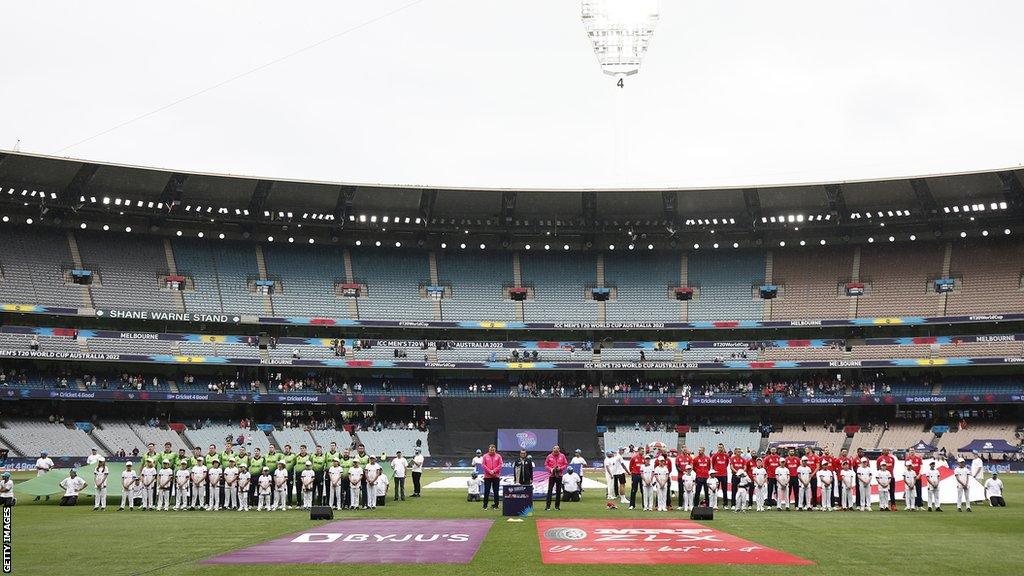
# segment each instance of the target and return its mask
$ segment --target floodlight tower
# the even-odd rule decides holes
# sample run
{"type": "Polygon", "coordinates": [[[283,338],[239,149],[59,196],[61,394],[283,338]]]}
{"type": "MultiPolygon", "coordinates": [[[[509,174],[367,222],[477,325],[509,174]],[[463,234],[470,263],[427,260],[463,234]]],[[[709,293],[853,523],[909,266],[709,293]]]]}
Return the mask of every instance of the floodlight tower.
{"type": "Polygon", "coordinates": [[[659,13],[658,0],[582,0],[581,5],[582,22],[604,73],[618,79],[616,83],[620,88],[624,86],[623,77],[638,73],[643,59],[658,21],[659,13]]]}

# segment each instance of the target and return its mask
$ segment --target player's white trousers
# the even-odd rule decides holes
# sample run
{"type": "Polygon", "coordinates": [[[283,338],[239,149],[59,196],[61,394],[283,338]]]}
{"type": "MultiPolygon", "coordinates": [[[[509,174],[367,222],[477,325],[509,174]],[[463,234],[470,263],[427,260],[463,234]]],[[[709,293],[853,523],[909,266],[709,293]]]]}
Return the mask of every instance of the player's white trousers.
{"type": "Polygon", "coordinates": [[[960,509],[962,502],[968,508],[972,507],[968,496],[968,489],[964,487],[957,482],[957,508],[960,509]]]}
{"type": "Polygon", "coordinates": [[[142,508],[153,508],[153,493],[152,486],[144,486],[142,493],[142,508]]]}
{"type": "Polygon", "coordinates": [[[350,494],[350,507],[354,509],[358,509],[359,507],[360,492],[361,492],[359,484],[351,485],[350,494]]]}
{"type": "Polygon", "coordinates": [[[646,511],[653,508],[655,504],[654,489],[654,484],[650,485],[643,485],[641,490],[643,499],[643,506],[646,511]]]}
{"type": "Polygon", "coordinates": [[[275,488],[274,497],[274,504],[278,509],[285,510],[287,507],[287,486],[286,485],[275,488]]]}
{"type": "Polygon", "coordinates": [[[331,508],[340,509],[345,505],[342,501],[342,487],[340,483],[339,484],[330,486],[328,504],[331,508]]]}
{"type": "Polygon", "coordinates": [[[614,485],[615,479],[606,470],[605,475],[607,491],[606,496],[608,500],[614,499],[614,485]]]}
{"type": "Polygon", "coordinates": [[[880,509],[888,509],[890,505],[889,498],[889,490],[888,486],[885,487],[879,486],[879,501],[880,509]]]}
{"type": "Polygon", "coordinates": [[[271,506],[271,494],[267,493],[265,494],[260,494],[258,502],[258,509],[264,509],[268,510],[272,509],[271,506]]]}
{"type": "Polygon", "coordinates": [[[248,491],[247,487],[245,488],[239,487],[238,492],[238,509],[245,511],[249,509],[248,491]]]}
{"type": "Polygon", "coordinates": [[[693,490],[685,490],[684,488],[683,497],[684,510],[692,510],[694,502],[694,498],[695,494],[693,490]]]}
{"type": "Polygon", "coordinates": [[[755,485],[754,490],[754,500],[756,508],[759,512],[764,510],[764,504],[767,497],[767,485],[755,485]]]}
{"type": "Polygon", "coordinates": [[[927,488],[927,492],[928,508],[937,508],[940,506],[939,493],[939,487],[937,486],[933,487],[929,485],[927,488]]]}
{"type": "Polygon", "coordinates": [[[737,492],[735,505],[738,510],[744,511],[748,509],[749,503],[749,494],[746,487],[740,487],[737,492]]]}
{"type": "Polygon", "coordinates": [[[125,508],[126,506],[130,508],[134,508],[134,501],[131,495],[131,489],[130,488],[126,489],[123,489],[122,494],[120,506],[121,508],[125,508]]]}
{"type": "Polygon", "coordinates": [[[157,510],[162,509],[166,510],[169,508],[170,494],[170,489],[169,488],[165,489],[158,489],[158,498],[156,506],[157,510]]]}
{"type": "Polygon", "coordinates": [[[201,485],[192,484],[192,508],[203,508],[205,505],[204,491],[204,487],[200,484],[201,485]]]}
{"type": "Polygon", "coordinates": [[[229,509],[235,509],[238,505],[238,500],[237,485],[230,485],[232,486],[225,485],[224,492],[225,490],[225,499],[224,508],[229,509]]]}
{"type": "Polygon", "coordinates": [[[913,484],[908,484],[904,490],[904,500],[906,509],[911,509],[915,508],[916,496],[916,486],[913,484]]]}
{"type": "Polygon", "coordinates": [[[776,500],[777,508],[788,508],[790,505],[789,497],[790,497],[789,485],[788,484],[778,486],[776,500]]]}
{"type": "Polygon", "coordinates": [[[106,487],[97,490],[95,496],[95,502],[94,506],[97,506],[105,509],[106,505],[107,497],[107,488],[106,487]]]}
{"type": "Polygon", "coordinates": [[[313,496],[313,492],[310,490],[302,490],[303,503],[303,507],[308,508],[312,506],[313,496]]]}
{"type": "Polygon", "coordinates": [[[667,485],[663,486],[655,486],[657,493],[657,501],[659,509],[667,509],[668,493],[669,489],[667,485]]]}
{"type": "Polygon", "coordinates": [[[175,493],[175,502],[174,509],[182,509],[188,507],[188,486],[183,487],[179,485],[175,493]]]}

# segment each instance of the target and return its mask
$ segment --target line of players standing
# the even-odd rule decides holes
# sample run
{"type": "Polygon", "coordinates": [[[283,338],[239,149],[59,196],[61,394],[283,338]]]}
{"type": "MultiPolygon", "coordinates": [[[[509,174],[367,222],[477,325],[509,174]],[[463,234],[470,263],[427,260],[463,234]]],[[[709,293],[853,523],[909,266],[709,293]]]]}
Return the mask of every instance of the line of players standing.
{"type": "MultiPolygon", "coordinates": [[[[229,443],[220,453],[212,443],[205,456],[197,446],[190,457],[183,448],[174,453],[170,443],[165,443],[163,452],[158,454],[153,443],[149,444],[137,468],[128,462],[121,478],[123,492],[120,509],[133,509],[136,501],[140,499],[142,509],[182,510],[195,509],[213,510],[226,509],[248,510],[253,505],[258,510],[286,510],[291,507],[329,506],[336,509],[376,508],[379,496],[387,497],[389,480],[375,455],[366,454],[364,445],[358,444],[354,454],[348,449],[340,451],[334,441],[326,452],[318,444],[312,454],[304,444],[296,454],[288,444],[281,453],[272,445],[264,455],[257,447],[250,456],[241,446],[237,453],[229,443]]],[[[419,497],[423,460],[421,450],[417,449],[412,461],[405,459],[399,451],[392,461],[395,500],[405,500],[405,472],[411,472],[413,483],[413,497],[419,497]]],[[[99,487],[107,485],[106,470],[102,457],[93,454],[88,463],[98,462],[96,477],[97,495],[95,508],[106,509],[105,488],[101,498],[99,487]]]]}
{"type": "MultiPolygon", "coordinates": [[[[609,480],[608,500],[619,498],[626,504],[625,477],[627,471],[632,480],[628,504],[634,510],[639,492],[644,509],[667,510],[662,500],[671,498],[661,476],[669,474],[674,467],[678,475],[678,509],[687,511],[700,504],[719,510],[718,493],[721,489],[723,507],[744,511],[751,506],[760,511],[773,506],[779,510],[842,509],[871,510],[871,479],[879,483],[880,510],[895,509],[895,457],[885,448],[876,460],[876,469],[872,470],[861,449],[852,457],[844,449],[835,457],[826,450],[815,451],[808,447],[801,456],[792,448],[784,456],[774,447],[762,457],[745,456],[738,447],[730,454],[721,443],[709,456],[701,446],[695,455],[685,448],[673,458],[660,449],[647,455],[641,446],[627,462],[622,448],[617,454],[610,450],[605,460],[606,475],[609,480]]],[[[907,510],[923,508],[922,477],[927,489],[928,509],[939,509],[939,474],[932,463],[929,470],[922,470],[923,458],[912,452],[907,456],[904,480],[910,488],[903,493],[907,510]]],[[[970,504],[966,496],[967,477],[963,477],[962,497],[969,511],[970,504]]]]}

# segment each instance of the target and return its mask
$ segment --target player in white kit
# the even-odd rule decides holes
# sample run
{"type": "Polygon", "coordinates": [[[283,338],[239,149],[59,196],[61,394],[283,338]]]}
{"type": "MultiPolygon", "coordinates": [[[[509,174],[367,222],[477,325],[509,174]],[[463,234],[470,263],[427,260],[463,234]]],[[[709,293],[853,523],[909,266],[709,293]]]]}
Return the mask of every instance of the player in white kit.
{"type": "Polygon", "coordinates": [[[232,457],[228,459],[228,465],[224,470],[224,492],[225,496],[224,509],[230,510],[238,507],[238,481],[239,469],[236,465],[236,458],[232,457]]]}
{"type": "Polygon", "coordinates": [[[927,508],[930,513],[934,507],[935,511],[941,512],[939,493],[940,492],[939,485],[941,477],[936,467],[936,463],[933,459],[929,465],[929,469],[923,472],[924,480],[925,478],[924,486],[927,496],[927,508]]]}
{"type": "Polygon", "coordinates": [[[251,474],[246,463],[240,463],[237,485],[238,499],[238,511],[249,511],[249,500],[248,495],[251,482],[251,474]]]}
{"type": "Polygon", "coordinates": [[[175,474],[175,483],[176,485],[174,510],[186,510],[188,507],[188,489],[190,474],[188,467],[188,463],[187,459],[183,458],[178,462],[179,468],[175,474]]]}
{"type": "Polygon", "coordinates": [[[812,492],[811,480],[813,472],[808,464],[808,460],[806,456],[801,458],[801,463],[797,470],[798,489],[796,510],[810,510],[812,506],[812,492]]]}
{"type": "Polygon", "coordinates": [[[820,509],[823,511],[834,511],[832,498],[835,480],[835,474],[828,467],[823,467],[816,472],[817,483],[821,490],[822,495],[820,500],[821,504],[820,509]]]}
{"type": "Polygon", "coordinates": [[[643,510],[648,511],[653,510],[655,503],[655,497],[653,488],[654,480],[654,467],[652,458],[647,456],[640,468],[641,481],[643,485],[642,495],[643,499],[643,510]]]}
{"type": "Polygon", "coordinates": [[[775,469],[776,481],[778,486],[776,502],[776,510],[784,510],[790,510],[790,499],[789,501],[790,492],[788,488],[790,477],[789,470],[784,463],[782,463],[775,469]]]}
{"type": "Polygon", "coordinates": [[[889,498],[890,496],[890,485],[893,480],[892,473],[888,469],[888,464],[884,461],[878,463],[879,468],[876,472],[876,478],[879,488],[879,499],[880,511],[890,511],[890,506],[889,498]]]}
{"type": "Polygon", "coordinates": [[[667,461],[662,459],[658,461],[654,469],[655,485],[657,493],[657,501],[658,511],[664,512],[668,511],[668,497],[670,478],[670,471],[667,465],[667,461]]]}
{"type": "Polygon", "coordinates": [[[94,510],[100,509],[105,510],[107,499],[107,490],[109,475],[109,471],[105,463],[105,458],[99,455],[96,460],[96,467],[94,471],[94,485],[95,489],[94,502],[94,510]]]}
{"type": "Polygon", "coordinates": [[[859,511],[871,511],[871,487],[872,472],[867,458],[862,458],[860,465],[856,470],[857,478],[857,487],[860,500],[858,504],[859,511]]]}
{"type": "Polygon", "coordinates": [[[687,464],[685,469],[680,476],[682,480],[683,494],[683,511],[691,511],[694,506],[694,502],[696,482],[696,474],[693,469],[693,465],[687,464]]]}
{"type": "Polygon", "coordinates": [[[736,495],[736,500],[734,504],[735,511],[742,512],[747,512],[749,505],[749,492],[750,480],[744,469],[739,469],[733,477],[733,481],[737,484],[738,488],[736,495]]]}
{"type": "Polygon", "coordinates": [[[760,512],[764,512],[764,504],[768,497],[767,476],[768,472],[762,459],[758,458],[755,462],[755,465],[751,472],[753,483],[753,497],[756,511],[760,512]]]}
{"type": "Polygon", "coordinates": [[[208,471],[208,475],[210,490],[206,510],[212,510],[216,511],[220,510],[221,504],[220,489],[220,484],[223,477],[224,470],[221,466],[219,459],[214,459],[208,471]]]}
{"type": "Polygon", "coordinates": [[[148,509],[150,510],[154,509],[153,495],[153,489],[156,479],[158,471],[152,458],[147,458],[145,464],[139,474],[139,476],[142,480],[142,485],[145,490],[142,496],[142,502],[140,508],[144,510],[148,509]]]}
{"type": "Polygon", "coordinates": [[[167,511],[170,507],[170,497],[172,485],[174,481],[174,471],[171,467],[171,463],[169,459],[165,459],[161,462],[162,466],[157,475],[157,498],[156,509],[167,511]]]}
{"type": "Polygon", "coordinates": [[[603,465],[606,483],[606,500],[613,500],[616,498],[615,491],[615,474],[617,474],[619,469],[618,461],[613,450],[607,450],[603,465]]]}
{"type": "Polygon", "coordinates": [[[957,467],[953,470],[956,483],[957,497],[957,510],[962,512],[961,505],[965,503],[967,512],[972,512],[969,494],[969,482],[972,476],[971,470],[967,467],[964,458],[958,458],[957,463],[957,467]]]}
{"type": "MultiPolygon", "coordinates": [[[[277,468],[273,473],[273,481],[274,487],[272,507],[281,510],[288,510],[287,499],[288,488],[287,485],[289,474],[286,468],[286,463],[282,460],[277,461],[277,468]]],[[[311,470],[312,462],[307,460],[306,468],[311,470]]]]}
{"type": "Polygon", "coordinates": [[[917,509],[915,504],[917,496],[916,491],[916,484],[917,476],[913,469],[908,463],[905,467],[903,475],[903,479],[905,484],[904,493],[905,511],[914,511],[917,509]]]}
{"type": "Polygon", "coordinates": [[[377,505],[377,501],[375,488],[382,472],[382,470],[375,456],[371,455],[369,458],[369,463],[365,466],[363,471],[366,479],[366,498],[367,508],[371,509],[375,509],[377,505]]]}
{"type": "Polygon", "coordinates": [[[717,508],[717,493],[719,486],[719,480],[714,476],[709,476],[706,481],[707,491],[707,506],[716,510],[717,508]]]}

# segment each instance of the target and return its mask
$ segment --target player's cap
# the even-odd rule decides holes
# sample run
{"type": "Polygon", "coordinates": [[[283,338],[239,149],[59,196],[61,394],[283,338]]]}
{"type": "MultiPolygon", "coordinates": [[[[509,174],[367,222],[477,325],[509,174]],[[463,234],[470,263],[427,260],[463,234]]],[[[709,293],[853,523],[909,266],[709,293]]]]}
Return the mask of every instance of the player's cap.
{"type": "Polygon", "coordinates": [[[179,465],[186,465],[189,463],[185,460],[183,459],[178,462],[179,465]]]}
{"type": "Polygon", "coordinates": [[[239,464],[239,467],[244,468],[248,468],[248,465],[245,463],[243,462],[239,464]]]}
{"type": "Polygon", "coordinates": [[[614,454],[616,452],[613,450],[607,450],[606,453],[606,455],[610,456],[614,454]]]}
{"type": "Polygon", "coordinates": [[[993,471],[991,475],[994,477],[998,475],[998,472],[997,471],[993,471]]]}
{"type": "Polygon", "coordinates": [[[578,448],[574,450],[574,453],[580,453],[582,452],[580,448],[579,450],[578,448]]]}
{"type": "Polygon", "coordinates": [[[369,459],[374,460],[378,459],[377,458],[376,456],[371,454],[370,456],[369,454],[369,459]]]}
{"type": "Polygon", "coordinates": [[[269,471],[269,467],[265,466],[261,469],[264,471],[269,471]]]}
{"type": "Polygon", "coordinates": [[[99,456],[97,460],[99,462],[105,462],[105,458],[103,456],[99,456]]]}
{"type": "Polygon", "coordinates": [[[959,463],[964,463],[966,462],[964,458],[960,457],[962,458],[958,458],[957,461],[959,463]]]}
{"type": "Polygon", "coordinates": [[[129,467],[133,465],[134,464],[130,461],[129,461],[125,463],[126,467],[129,467]]]}
{"type": "MultiPolygon", "coordinates": [[[[306,460],[303,464],[309,466],[312,465],[312,461],[310,460],[306,460]]],[[[284,462],[279,462],[279,464],[284,464],[284,462]]]]}
{"type": "Polygon", "coordinates": [[[170,460],[168,459],[163,459],[162,462],[162,464],[170,464],[170,460]]]}
{"type": "Polygon", "coordinates": [[[6,479],[11,477],[9,476],[11,476],[10,472],[5,472],[7,471],[3,472],[1,476],[6,479]]]}
{"type": "Polygon", "coordinates": [[[687,464],[686,467],[686,469],[693,469],[693,466],[691,464],[687,464]]]}
{"type": "Polygon", "coordinates": [[[96,447],[92,447],[91,450],[94,451],[98,451],[98,448],[96,447]]]}
{"type": "Polygon", "coordinates": [[[623,451],[627,449],[625,448],[627,447],[621,446],[620,445],[619,450],[623,451]]]}
{"type": "Polygon", "coordinates": [[[423,451],[419,448],[416,448],[415,451],[415,453],[420,453],[423,451]]]}
{"type": "Polygon", "coordinates": [[[930,463],[930,466],[935,466],[936,464],[936,463],[933,459],[930,463]]]}
{"type": "Polygon", "coordinates": [[[478,449],[477,449],[475,453],[478,454],[482,454],[482,450],[478,449]]]}
{"type": "Polygon", "coordinates": [[[806,461],[809,459],[805,456],[803,456],[802,458],[801,456],[801,461],[806,461]]]}
{"type": "Polygon", "coordinates": [[[229,462],[235,462],[237,461],[236,458],[233,457],[228,459],[229,462]]]}
{"type": "Polygon", "coordinates": [[[48,452],[46,451],[41,451],[41,455],[43,456],[47,456],[48,454],[48,452]]]}
{"type": "Polygon", "coordinates": [[[154,462],[154,459],[151,457],[150,457],[145,460],[148,462],[154,462]]]}
{"type": "Polygon", "coordinates": [[[866,457],[862,457],[864,458],[861,458],[861,462],[868,462],[868,459],[866,457]]]}
{"type": "Polygon", "coordinates": [[[334,463],[335,462],[339,462],[340,464],[340,458],[337,457],[333,458],[334,463]]]}

